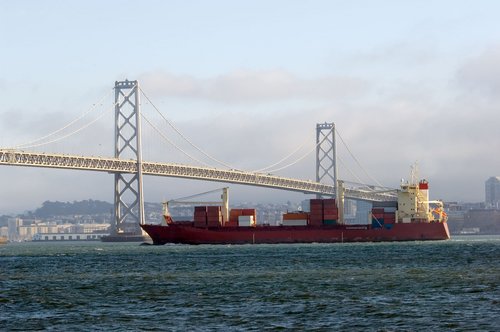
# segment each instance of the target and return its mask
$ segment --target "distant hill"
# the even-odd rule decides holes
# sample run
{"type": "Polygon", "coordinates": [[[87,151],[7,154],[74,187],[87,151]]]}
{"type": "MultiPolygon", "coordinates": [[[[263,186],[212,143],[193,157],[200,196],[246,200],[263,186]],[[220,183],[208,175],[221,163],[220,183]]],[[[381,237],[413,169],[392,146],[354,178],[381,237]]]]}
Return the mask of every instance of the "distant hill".
{"type": "Polygon", "coordinates": [[[32,215],[38,217],[45,217],[67,215],[76,215],[95,214],[112,213],[113,209],[113,204],[107,202],[95,200],[82,200],[84,201],[64,202],[59,202],[45,201],[41,207],[30,213],[32,215]]]}

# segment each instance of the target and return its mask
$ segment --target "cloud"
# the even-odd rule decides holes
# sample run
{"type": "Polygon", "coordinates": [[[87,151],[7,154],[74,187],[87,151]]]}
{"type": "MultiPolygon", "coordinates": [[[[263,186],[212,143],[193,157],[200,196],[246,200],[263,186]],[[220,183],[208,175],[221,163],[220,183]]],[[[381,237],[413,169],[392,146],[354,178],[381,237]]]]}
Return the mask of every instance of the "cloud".
{"type": "Polygon", "coordinates": [[[349,58],[349,62],[366,67],[366,65],[372,66],[375,64],[382,64],[389,63],[393,65],[410,66],[415,66],[426,65],[432,62],[437,58],[432,45],[427,45],[425,48],[421,46],[417,47],[409,43],[401,41],[372,49],[368,51],[358,53],[349,58]]]}
{"type": "Polygon", "coordinates": [[[201,79],[185,75],[177,75],[163,71],[148,72],[139,76],[144,87],[156,97],[167,97],[190,98],[231,103],[276,101],[288,99],[316,99],[329,100],[360,95],[366,92],[368,85],[364,80],[352,77],[342,77],[328,76],[310,79],[297,76],[287,71],[279,69],[256,71],[239,69],[213,78],[201,79]]]}
{"type": "Polygon", "coordinates": [[[500,95],[500,45],[488,49],[477,56],[470,59],[458,70],[456,77],[456,81],[461,88],[467,89],[486,97],[498,99],[500,95]]]}

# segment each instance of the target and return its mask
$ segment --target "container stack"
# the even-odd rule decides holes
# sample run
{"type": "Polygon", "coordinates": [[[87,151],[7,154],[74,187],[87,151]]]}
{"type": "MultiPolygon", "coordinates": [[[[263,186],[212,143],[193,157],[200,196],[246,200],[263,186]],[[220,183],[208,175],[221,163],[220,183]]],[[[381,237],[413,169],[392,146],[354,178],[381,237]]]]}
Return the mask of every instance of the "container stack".
{"type": "Polygon", "coordinates": [[[323,200],[321,199],[311,199],[310,202],[310,211],[309,224],[312,226],[318,226],[322,225],[323,221],[323,200]]]}
{"type": "Polygon", "coordinates": [[[256,222],[256,210],[254,209],[231,209],[230,212],[229,218],[229,222],[224,225],[227,226],[232,227],[241,226],[255,226],[256,222]],[[253,218],[248,218],[248,217],[252,217],[253,218]],[[242,217],[244,218],[239,218],[242,217]],[[241,219],[241,224],[240,222],[241,219]]]}
{"type": "Polygon", "coordinates": [[[307,226],[308,222],[308,214],[304,212],[294,212],[290,213],[287,213],[283,214],[283,218],[282,225],[285,226],[307,226]]]}
{"type": "Polygon", "coordinates": [[[218,227],[222,225],[222,217],[221,206],[208,206],[207,209],[207,226],[210,227],[218,227]]]}
{"type": "Polygon", "coordinates": [[[372,228],[382,228],[384,224],[384,208],[372,208],[372,228]]]}
{"type": "Polygon", "coordinates": [[[197,227],[203,227],[203,228],[207,226],[207,207],[205,206],[195,206],[194,211],[194,226],[197,227]]]}
{"type": "Polygon", "coordinates": [[[323,202],[323,224],[326,225],[333,225],[337,224],[337,221],[339,217],[338,214],[338,208],[336,205],[335,199],[324,199],[323,202]]]}
{"type": "Polygon", "coordinates": [[[381,228],[383,227],[387,229],[391,229],[396,222],[396,212],[398,204],[397,202],[374,202],[372,210],[372,228],[381,228]]]}

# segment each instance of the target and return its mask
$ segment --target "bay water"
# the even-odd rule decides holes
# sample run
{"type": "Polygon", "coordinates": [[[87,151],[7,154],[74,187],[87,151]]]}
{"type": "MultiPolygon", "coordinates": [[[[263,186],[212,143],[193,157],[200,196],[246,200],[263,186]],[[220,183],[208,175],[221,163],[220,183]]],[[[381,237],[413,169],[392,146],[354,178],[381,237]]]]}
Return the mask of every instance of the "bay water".
{"type": "Polygon", "coordinates": [[[425,242],[271,245],[181,245],[147,246],[131,243],[71,242],[60,243],[11,243],[0,247],[0,331],[48,330],[53,331],[345,331],[420,331],[425,330],[500,331],[500,236],[463,236],[447,241],[425,242]]]}

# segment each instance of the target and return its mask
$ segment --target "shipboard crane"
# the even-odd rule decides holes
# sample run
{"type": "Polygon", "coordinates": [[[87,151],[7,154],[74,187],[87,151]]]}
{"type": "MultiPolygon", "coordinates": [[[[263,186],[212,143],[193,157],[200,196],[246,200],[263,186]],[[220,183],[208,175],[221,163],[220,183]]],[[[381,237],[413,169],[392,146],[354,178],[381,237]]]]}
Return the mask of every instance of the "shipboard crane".
{"type": "Polygon", "coordinates": [[[167,224],[172,224],[173,221],[169,212],[169,207],[173,204],[201,205],[220,205],[223,218],[224,222],[229,221],[229,202],[228,187],[220,188],[206,192],[201,193],[181,198],[179,198],[163,202],[163,215],[165,220],[167,224]],[[187,201],[197,197],[216,192],[222,190],[221,201],[187,201]]]}

